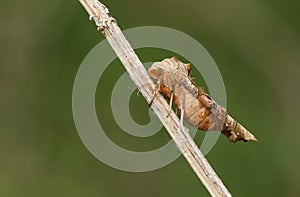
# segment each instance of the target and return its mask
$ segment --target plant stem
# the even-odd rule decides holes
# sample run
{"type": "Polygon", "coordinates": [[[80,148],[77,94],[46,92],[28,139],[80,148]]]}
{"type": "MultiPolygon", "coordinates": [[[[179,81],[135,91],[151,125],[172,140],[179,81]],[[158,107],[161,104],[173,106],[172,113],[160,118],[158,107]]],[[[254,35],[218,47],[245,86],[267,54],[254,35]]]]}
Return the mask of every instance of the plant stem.
{"type": "MultiPolygon", "coordinates": [[[[150,103],[153,97],[155,90],[155,85],[148,75],[143,65],[126,39],[117,24],[115,19],[110,15],[108,9],[101,3],[97,0],[80,0],[80,2],[94,21],[100,32],[104,35],[126,69],[132,79],[148,103],[150,103]]],[[[196,174],[212,196],[231,196],[231,195],[220,179],[216,174],[189,134],[187,128],[182,129],[179,119],[173,111],[169,112],[169,106],[165,99],[158,93],[157,93],[152,103],[151,107],[165,127],[181,152],[184,156],[196,174]]]]}

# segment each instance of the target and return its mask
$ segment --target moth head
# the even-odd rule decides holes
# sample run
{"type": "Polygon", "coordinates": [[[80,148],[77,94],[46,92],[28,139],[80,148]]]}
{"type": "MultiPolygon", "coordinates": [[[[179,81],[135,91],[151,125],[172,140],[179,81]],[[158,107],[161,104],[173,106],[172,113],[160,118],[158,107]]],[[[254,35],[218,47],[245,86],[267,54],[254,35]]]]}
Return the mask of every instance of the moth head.
{"type": "Polygon", "coordinates": [[[163,66],[161,62],[156,62],[148,69],[148,73],[152,79],[153,78],[155,80],[156,80],[160,77],[163,72],[164,71],[163,66]]]}

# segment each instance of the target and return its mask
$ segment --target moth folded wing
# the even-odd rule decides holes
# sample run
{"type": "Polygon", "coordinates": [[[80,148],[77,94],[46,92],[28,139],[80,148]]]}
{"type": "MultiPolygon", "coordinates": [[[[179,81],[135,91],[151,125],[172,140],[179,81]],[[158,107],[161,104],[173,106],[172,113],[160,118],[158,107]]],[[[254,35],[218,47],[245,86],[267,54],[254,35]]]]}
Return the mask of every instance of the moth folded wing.
{"type": "Polygon", "coordinates": [[[251,141],[257,141],[257,140],[254,135],[253,135],[247,130],[239,123],[232,118],[227,112],[226,109],[217,104],[217,103],[206,94],[203,94],[199,96],[199,101],[211,112],[210,114],[211,120],[208,131],[209,130],[218,130],[222,132],[225,136],[227,136],[230,141],[235,142],[241,140],[246,141],[244,142],[251,141]]]}
{"type": "Polygon", "coordinates": [[[225,127],[224,132],[230,132],[231,134],[229,139],[234,142],[240,140],[242,140],[246,142],[249,141],[257,141],[257,138],[250,132],[245,128],[238,122],[235,120],[229,115],[228,115],[225,120],[225,127]]]}
{"type": "MultiPolygon", "coordinates": [[[[226,110],[214,102],[207,94],[203,93],[203,90],[199,89],[199,93],[200,93],[198,97],[199,102],[202,106],[201,110],[204,112],[202,116],[208,116],[206,117],[205,118],[210,121],[208,122],[207,123],[207,130],[216,130],[221,131],[223,128],[223,123],[224,125],[226,114],[227,116],[226,110]]],[[[199,124],[199,129],[201,129],[200,125],[199,124]]]]}
{"type": "Polygon", "coordinates": [[[175,102],[177,108],[179,108],[179,109],[183,107],[184,111],[184,119],[191,125],[197,128],[198,128],[199,122],[201,121],[200,118],[201,115],[200,110],[200,104],[196,97],[181,84],[180,85],[176,85],[176,89],[175,94],[176,92],[178,97],[177,101],[179,102],[175,102]]]}
{"type": "Polygon", "coordinates": [[[211,115],[212,117],[212,121],[210,127],[210,129],[214,130],[218,130],[222,132],[225,136],[227,136],[230,141],[234,142],[239,141],[241,140],[245,142],[250,141],[257,141],[257,140],[254,135],[253,135],[247,130],[239,123],[230,116],[225,109],[217,104],[215,104],[214,108],[211,109],[212,113],[211,115]]]}

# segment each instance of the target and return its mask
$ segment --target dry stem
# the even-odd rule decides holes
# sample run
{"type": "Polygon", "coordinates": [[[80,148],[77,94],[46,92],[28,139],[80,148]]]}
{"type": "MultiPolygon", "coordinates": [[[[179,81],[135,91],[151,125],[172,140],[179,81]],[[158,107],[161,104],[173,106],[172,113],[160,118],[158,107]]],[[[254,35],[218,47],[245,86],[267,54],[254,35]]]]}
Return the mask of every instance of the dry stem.
{"type": "MultiPolygon", "coordinates": [[[[151,101],[155,88],[154,84],[148,75],[143,65],[124,36],[117,24],[115,19],[111,17],[107,8],[97,0],[80,0],[80,2],[97,25],[98,29],[106,38],[124,66],[132,79],[148,103],[151,101]]],[[[173,111],[169,114],[169,106],[165,99],[158,93],[152,104],[152,108],[176,144],[177,146],[202,182],[212,196],[232,196],[214,171],[190,136],[187,129],[183,130],[181,127],[180,121],[173,111]]]]}

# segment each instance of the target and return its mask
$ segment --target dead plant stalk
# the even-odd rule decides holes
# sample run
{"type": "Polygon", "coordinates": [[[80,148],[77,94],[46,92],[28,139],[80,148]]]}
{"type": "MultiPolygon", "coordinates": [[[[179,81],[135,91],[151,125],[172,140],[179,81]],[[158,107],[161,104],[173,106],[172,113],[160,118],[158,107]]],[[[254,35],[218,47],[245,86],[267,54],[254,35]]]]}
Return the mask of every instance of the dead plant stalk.
{"type": "MultiPolygon", "coordinates": [[[[155,85],[148,75],[143,65],[124,36],[116,21],[109,13],[108,9],[101,3],[97,0],[79,0],[88,13],[91,19],[93,19],[96,24],[98,30],[104,35],[126,69],[132,79],[148,103],[150,102],[154,94],[155,89],[155,85]]],[[[232,196],[229,192],[208,162],[195,143],[188,133],[188,128],[182,129],[179,119],[173,111],[169,115],[169,106],[165,99],[158,93],[151,106],[154,111],[176,144],[179,149],[202,182],[212,196],[232,196]]]]}

